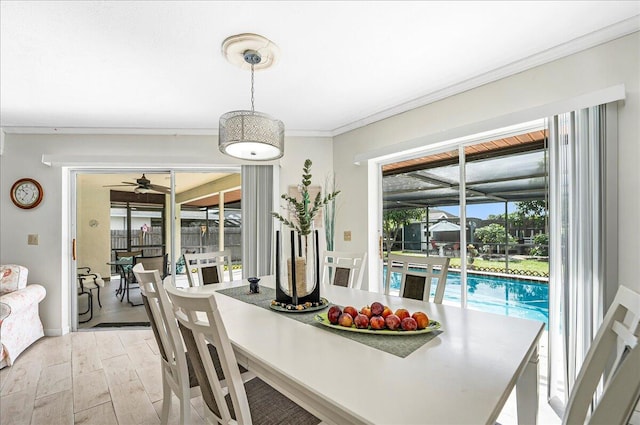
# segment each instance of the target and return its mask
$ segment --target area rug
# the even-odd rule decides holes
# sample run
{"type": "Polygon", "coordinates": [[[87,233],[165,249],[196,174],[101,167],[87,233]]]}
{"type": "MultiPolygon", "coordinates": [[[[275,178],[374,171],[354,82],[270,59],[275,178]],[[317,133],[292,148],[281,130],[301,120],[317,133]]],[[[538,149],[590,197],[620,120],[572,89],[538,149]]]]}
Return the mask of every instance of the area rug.
{"type": "Polygon", "coordinates": [[[123,327],[150,327],[150,322],[103,322],[95,325],[91,328],[102,328],[123,327]]]}

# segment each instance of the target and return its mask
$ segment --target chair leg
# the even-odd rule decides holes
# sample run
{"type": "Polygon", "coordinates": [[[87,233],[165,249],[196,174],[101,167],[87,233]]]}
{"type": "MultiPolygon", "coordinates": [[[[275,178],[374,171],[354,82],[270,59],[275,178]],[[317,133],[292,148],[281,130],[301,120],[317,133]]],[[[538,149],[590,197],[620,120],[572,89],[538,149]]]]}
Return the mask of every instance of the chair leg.
{"type": "Polygon", "coordinates": [[[90,305],[89,301],[90,297],[90,293],[82,291],[78,293],[78,297],[80,297],[82,295],[87,295],[87,310],[83,312],[78,312],[79,315],[83,315],[89,313],[90,309],[90,305]]]}
{"type": "Polygon", "coordinates": [[[93,314],[93,297],[91,293],[89,292],[82,292],[78,295],[86,294],[87,296],[88,302],[88,306],[87,311],[80,313],[79,314],[79,315],[83,315],[89,313],[89,318],[83,321],[79,320],[78,323],[86,323],[92,320],[93,314]]]}
{"type": "Polygon", "coordinates": [[[167,373],[163,366],[162,372],[163,388],[163,396],[161,418],[161,425],[167,425],[171,406],[172,398],[172,391],[167,381],[166,374],[167,373]]]}
{"type": "Polygon", "coordinates": [[[102,308],[100,297],[100,288],[98,285],[97,290],[97,297],[98,303],[100,308],[102,308]]]}

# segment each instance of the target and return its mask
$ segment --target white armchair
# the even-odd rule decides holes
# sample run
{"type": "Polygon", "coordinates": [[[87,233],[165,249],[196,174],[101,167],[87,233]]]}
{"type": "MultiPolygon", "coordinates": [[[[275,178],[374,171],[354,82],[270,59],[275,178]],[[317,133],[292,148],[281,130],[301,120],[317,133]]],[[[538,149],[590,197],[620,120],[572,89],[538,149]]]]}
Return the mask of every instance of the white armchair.
{"type": "Polygon", "coordinates": [[[38,305],[45,297],[46,291],[43,286],[36,284],[27,284],[28,268],[18,265],[0,265],[0,301],[10,307],[10,314],[1,322],[0,341],[0,368],[12,365],[17,357],[36,340],[44,336],[42,323],[39,316],[38,305]]]}

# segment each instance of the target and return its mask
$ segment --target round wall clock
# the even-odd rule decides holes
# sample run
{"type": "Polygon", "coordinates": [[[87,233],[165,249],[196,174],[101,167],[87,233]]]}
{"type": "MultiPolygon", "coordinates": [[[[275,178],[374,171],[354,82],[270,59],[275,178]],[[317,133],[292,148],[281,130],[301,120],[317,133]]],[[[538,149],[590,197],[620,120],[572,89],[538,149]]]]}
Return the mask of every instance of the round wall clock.
{"type": "Polygon", "coordinates": [[[23,178],[16,181],[11,188],[11,199],[16,206],[23,209],[29,209],[34,208],[40,204],[44,195],[42,186],[36,180],[29,178],[23,178]]]}

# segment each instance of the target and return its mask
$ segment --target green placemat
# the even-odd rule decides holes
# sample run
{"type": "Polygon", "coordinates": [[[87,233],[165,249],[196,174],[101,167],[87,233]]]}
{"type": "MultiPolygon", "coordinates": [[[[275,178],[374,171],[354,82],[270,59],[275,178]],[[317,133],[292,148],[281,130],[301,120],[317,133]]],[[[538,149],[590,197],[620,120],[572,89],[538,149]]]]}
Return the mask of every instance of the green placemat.
{"type": "Polygon", "coordinates": [[[275,298],[275,289],[264,287],[260,287],[260,293],[256,294],[250,294],[248,285],[239,287],[230,288],[217,291],[217,292],[235,299],[270,310],[275,314],[281,314],[287,317],[341,336],[400,357],[404,358],[441,333],[442,329],[430,333],[407,336],[394,336],[372,335],[367,334],[343,331],[324,326],[315,321],[314,316],[318,313],[317,311],[305,313],[292,313],[278,312],[270,308],[271,301],[275,298]]]}

